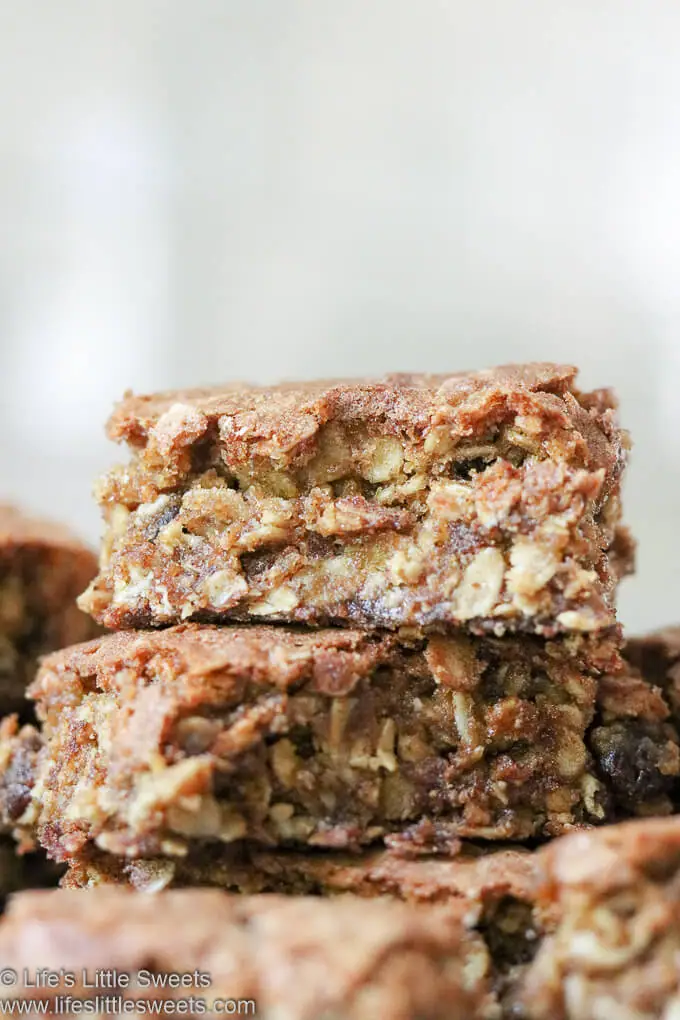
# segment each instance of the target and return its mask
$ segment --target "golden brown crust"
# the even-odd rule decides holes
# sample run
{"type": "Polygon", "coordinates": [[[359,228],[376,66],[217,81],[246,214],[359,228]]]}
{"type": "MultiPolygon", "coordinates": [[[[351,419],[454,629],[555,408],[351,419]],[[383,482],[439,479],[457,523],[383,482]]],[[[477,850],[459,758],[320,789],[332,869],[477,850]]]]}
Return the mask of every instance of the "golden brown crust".
{"type": "Polygon", "coordinates": [[[628,441],[618,428],[611,393],[581,394],[574,386],[574,369],[532,364],[448,377],[399,376],[380,381],[296,384],[272,389],[239,387],[127,398],[114,414],[109,432],[132,446],[132,462],[105,477],[98,493],[107,523],[99,576],[79,603],[102,623],[114,628],[231,619],[441,630],[462,624],[478,632],[526,631],[543,634],[604,629],[614,623],[614,590],[621,572],[630,568],[632,546],[617,529],[620,515],[619,489],[628,441]]]}
{"type": "Polygon", "coordinates": [[[160,631],[128,631],[111,634],[87,643],[64,649],[44,658],[41,670],[32,689],[32,697],[39,699],[45,696],[50,678],[74,674],[81,677],[94,676],[108,689],[110,684],[120,682],[119,671],[123,668],[141,671],[150,660],[157,656],[167,660],[176,677],[189,684],[202,681],[207,674],[218,674],[236,689],[241,679],[284,690],[301,679],[313,676],[318,689],[326,693],[347,693],[359,677],[382,663],[388,663],[398,646],[396,637],[389,634],[374,634],[353,630],[332,630],[310,631],[269,626],[221,627],[186,624],[160,631]]]}
{"type": "Polygon", "coordinates": [[[217,851],[205,850],[177,859],[126,860],[95,852],[72,862],[62,884],[65,888],[96,889],[106,885],[130,886],[145,894],[157,894],[169,887],[208,885],[247,895],[270,893],[303,896],[379,898],[453,909],[463,918],[467,929],[481,934],[489,954],[492,987],[501,1008],[500,1015],[505,1016],[504,1006],[510,1011],[522,975],[545,934],[553,930],[556,920],[553,905],[539,894],[543,883],[542,853],[513,848],[489,850],[464,842],[455,856],[408,860],[388,851],[372,851],[356,856],[328,853],[299,853],[263,851],[245,843],[217,851]]]}
{"type": "Polygon", "coordinates": [[[258,1017],[282,1017],[282,1003],[290,1020],[316,1020],[323,1015],[340,1020],[373,1020],[377,1015],[402,1020],[473,1020],[494,1016],[488,976],[489,958],[481,939],[466,931],[455,909],[417,908],[385,901],[365,902],[311,899],[286,900],[275,897],[231,897],[211,891],[169,892],[152,899],[117,889],[102,889],[89,893],[24,894],[14,898],[0,928],[0,960],[20,973],[39,966],[58,972],[63,968],[78,975],[76,987],[34,990],[23,994],[51,999],[58,993],[93,998],[95,993],[84,985],[81,975],[102,969],[132,974],[131,987],[114,989],[128,998],[188,998],[192,993],[210,1003],[219,998],[254,1000],[258,1017]],[[140,970],[160,974],[208,974],[209,987],[145,990],[136,977],[140,970]]]}
{"type": "Polygon", "coordinates": [[[394,428],[423,427],[431,422],[433,415],[442,415],[461,407],[467,410],[473,402],[483,407],[485,401],[498,400],[500,394],[523,392],[544,394],[546,409],[554,410],[555,404],[549,397],[571,392],[577,373],[577,368],[544,363],[512,365],[474,372],[448,375],[398,374],[375,380],[363,379],[328,380],[285,383],[270,387],[235,383],[219,387],[179,390],[140,396],[128,394],[116,408],[109,421],[108,434],[112,440],[142,443],[161,417],[177,404],[186,405],[215,423],[224,416],[234,417],[234,432],[249,430],[261,443],[269,441],[284,453],[309,440],[310,432],[331,420],[354,422],[383,418],[394,428]]]}
{"type": "Polygon", "coordinates": [[[206,849],[179,859],[126,860],[95,852],[72,862],[62,884],[66,888],[97,888],[112,884],[132,887],[145,894],[156,894],[169,887],[210,886],[247,895],[269,893],[301,896],[387,898],[423,905],[440,905],[460,913],[468,930],[480,933],[489,952],[493,991],[501,1004],[511,1000],[521,974],[534,953],[543,934],[554,927],[554,917],[538,894],[542,877],[540,854],[519,849],[485,850],[465,842],[455,856],[408,860],[388,851],[372,851],[355,856],[332,853],[299,853],[263,851],[245,843],[218,850],[206,849]]]}
{"type": "MultiPolygon", "coordinates": [[[[222,628],[190,624],[164,631],[117,634],[47,657],[33,687],[46,746],[35,755],[34,782],[20,784],[10,821],[22,833],[37,827],[41,842],[58,860],[71,859],[96,847],[125,857],[176,856],[212,843],[225,844],[247,838],[267,844],[353,849],[382,840],[403,855],[452,852],[461,836],[497,840],[559,834],[574,825],[599,823],[640,809],[661,814],[672,811],[680,766],[677,735],[664,696],[631,669],[623,676],[617,636],[544,642],[540,639],[437,637],[405,643],[393,635],[344,630],[292,631],[274,627],[222,628]]],[[[0,794],[16,771],[11,734],[0,794]]]]}

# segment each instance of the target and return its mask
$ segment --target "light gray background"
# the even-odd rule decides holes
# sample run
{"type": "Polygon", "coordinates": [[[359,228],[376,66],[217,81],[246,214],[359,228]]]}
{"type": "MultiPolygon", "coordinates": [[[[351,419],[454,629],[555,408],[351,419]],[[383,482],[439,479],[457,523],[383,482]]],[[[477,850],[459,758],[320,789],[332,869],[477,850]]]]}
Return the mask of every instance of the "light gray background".
{"type": "Polygon", "coordinates": [[[95,541],[100,523],[89,493],[92,478],[118,454],[103,438],[102,423],[121,392],[247,378],[257,380],[414,370],[443,371],[532,358],[572,361],[582,366],[584,385],[615,385],[636,444],[627,489],[627,515],[640,540],[639,573],[624,589],[622,617],[635,630],[680,619],[677,523],[680,506],[680,6],[673,0],[130,0],[0,0],[0,466],[2,495],[66,520],[95,541]]]}

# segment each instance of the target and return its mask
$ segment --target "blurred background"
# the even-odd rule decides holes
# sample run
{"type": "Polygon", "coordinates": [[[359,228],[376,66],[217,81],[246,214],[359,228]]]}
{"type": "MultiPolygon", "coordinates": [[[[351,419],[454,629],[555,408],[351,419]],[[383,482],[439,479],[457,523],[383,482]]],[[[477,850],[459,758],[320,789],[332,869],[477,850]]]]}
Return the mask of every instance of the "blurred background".
{"type": "Polygon", "coordinates": [[[104,439],[103,422],[121,393],[224,381],[383,373],[390,370],[445,371],[530,358],[580,364],[584,386],[614,385],[636,443],[627,488],[627,516],[640,540],[639,575],[624,587],[622,619],[635,630],[680,620],[680,116],[680,5],[671,0],[195,0],[29,0],[0,7],[0,495],[64,520],[96,542],[100,523],[90,493],[92,478],[121,454],[104,439]]]}

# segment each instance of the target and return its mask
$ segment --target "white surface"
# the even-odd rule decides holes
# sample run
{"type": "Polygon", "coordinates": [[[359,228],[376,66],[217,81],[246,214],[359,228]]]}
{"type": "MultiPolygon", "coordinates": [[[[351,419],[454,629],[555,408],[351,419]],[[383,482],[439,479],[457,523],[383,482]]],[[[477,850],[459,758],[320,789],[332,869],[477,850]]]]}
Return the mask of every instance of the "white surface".
{"type": "Polygon", "coordinates": [[[442,371],[531,358],[575,361],[588,385],[614,384],[636,443],[627,492],[627,515],[640,541],[639,574],[623,591],[622,619],[635,630],[680,619],[680,568],[676,528],[680,507],[680,8],[674,0],[474,0],[201,0],[193,5],[179,0],[30,0],[0,6],[0,405],[2,494],[69,521],[94,540],[100,525],[89,492],[92,477],[117,455],[103,440],[102,423],[121,392],[225,380],[375,373],[400,369],[442,371]]]}

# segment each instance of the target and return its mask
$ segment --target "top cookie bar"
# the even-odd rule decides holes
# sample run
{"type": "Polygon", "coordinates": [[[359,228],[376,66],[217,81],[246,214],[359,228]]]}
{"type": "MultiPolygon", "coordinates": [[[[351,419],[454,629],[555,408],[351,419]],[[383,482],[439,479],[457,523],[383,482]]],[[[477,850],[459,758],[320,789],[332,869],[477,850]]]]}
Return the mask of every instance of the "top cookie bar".
{"type": "Polygon", "coordinates": [[[131,462],[107,474],[97,489],[106,523],[99,575],[81,599],[81,606],[110,628],[162,625],[188,619],[210,621],[232,619],[440,630],[462,624],[475,633],[520,631],[545,635],[596,631],[614,624],[615,583],[630,567],[632,544],[619,526],[621,477],[628,443],[616,420],[614,399],[610,391],[579,392],[574,367],[536,363],[450,376],[398,375],[379,380],[289,384],[271,389],[239,386],[125,398],[109,421],[109,436],[130,446],[131,462]]]}

